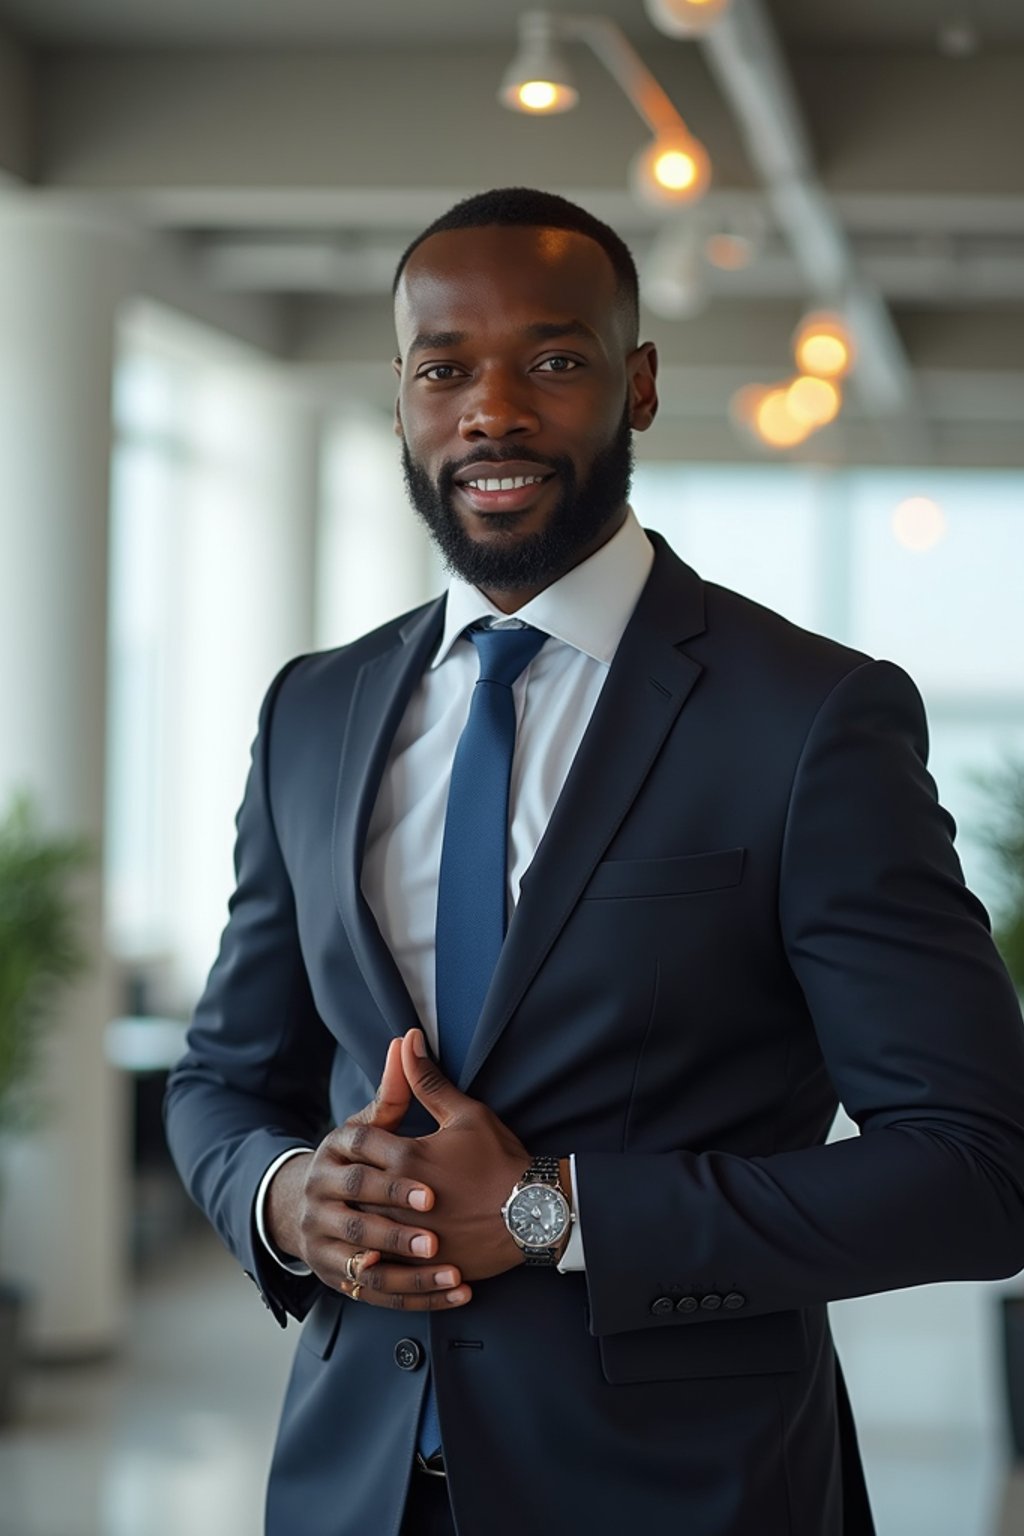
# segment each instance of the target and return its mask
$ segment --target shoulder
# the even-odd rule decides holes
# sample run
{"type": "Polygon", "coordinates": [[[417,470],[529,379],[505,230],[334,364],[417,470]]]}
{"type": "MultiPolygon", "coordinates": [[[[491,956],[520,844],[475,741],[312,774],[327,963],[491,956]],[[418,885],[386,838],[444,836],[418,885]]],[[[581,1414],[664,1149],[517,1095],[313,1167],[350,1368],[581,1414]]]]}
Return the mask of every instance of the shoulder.
{"type": "Polygon", "coordinates": [[[710,583],[706,585],[709,639],[718,630],[719,668],[731,671],[746,693],[758,696],[759,704],[803,734],[820,720],[849,716],[889,721],[890,727],[901,721],[918,733],[924,728],[924,711],[918,688],[900,666],[792,623],[775,612],[728,589],[710,583]]]}
{"type": "Polygon", "coordinates": [[[875,699],[881,704],[897,701],[917,716],[921,704],[914,684],[898,666],[795,623],[770,608],[716,582],[706,581],[688,566],[659,538],[655,542],[665,596],[672,591],[691,614],[701,614],[681,648],[701,665],[707,682],[724,709],[728,699],[755,727],[768,727],[776,739],[782,734],[803,738],[825,704],[856,700],[859,708],[875,699]]]}
{"type": "Polygon", "coordinates": [[[748,675],[766,685],[827,691],[844,676],[874,659],[867,653],[792,622],[775,611],[724,586],[707,581],[705,591],[708,642],[744,668],[748,675]]]}

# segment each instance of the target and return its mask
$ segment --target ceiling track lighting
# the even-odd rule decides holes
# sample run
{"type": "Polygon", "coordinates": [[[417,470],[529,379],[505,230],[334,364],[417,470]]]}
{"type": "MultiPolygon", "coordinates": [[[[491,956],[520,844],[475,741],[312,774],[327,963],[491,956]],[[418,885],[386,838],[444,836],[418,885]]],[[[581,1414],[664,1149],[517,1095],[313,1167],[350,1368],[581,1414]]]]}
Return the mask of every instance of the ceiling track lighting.
{"type": "Polygon", "coordinates": [[[507,71],[498,94],[503,106],[534,115],[548,115],[572,109],[579,97],[558,44],[563,41],[579,41],[588,45],[613,77],[651,131],[652,140],[635,159],[631,170],[632,187],[643,200],[659,206],[676,206],[697,200],[709,186],[711,171],[709,158],[702,144],[692,134],[673,103],[617,25],[601,16],[558,15],[547,12],[525,12],[520,18],[519,52],[507,71]]]}
{"type": "Polygon", "coordinates": [[[691,212],[666,222],[658,232],[641,266],[640,281],[641,294],[647,307],[661,318],[678,320],[690,318],[705,308],[710,299],[703,250],[705,235],[704,222],[699,212],[691,212]]]}
{"type": "Polygon", "coordinates": [[[764,214],[759,208],[724,199],[709,214],[704,249],[704,256],[711,265],[722,271],[735,272],[750,266],[762,254],[767,238],[767,226],[764,214]]]}
{"type": "Polygon", "coordinates": [[[503,104],[511,109],[538,115],[553,114],[570,110],[578,103],[578,93],[573,82],[571,71],[564,58],[556,37],[555,18],[546,12],[527,12],[520,16],[519,51],[506,73],[498,96],[503,104]]]}
{"type": "Polygon", "coordinates": [[[688,38],[704,35],[714,27],[728,8],[731,0],[645,0],[645,8],[652,24],[665,35],[677,38],[688,38]]]}

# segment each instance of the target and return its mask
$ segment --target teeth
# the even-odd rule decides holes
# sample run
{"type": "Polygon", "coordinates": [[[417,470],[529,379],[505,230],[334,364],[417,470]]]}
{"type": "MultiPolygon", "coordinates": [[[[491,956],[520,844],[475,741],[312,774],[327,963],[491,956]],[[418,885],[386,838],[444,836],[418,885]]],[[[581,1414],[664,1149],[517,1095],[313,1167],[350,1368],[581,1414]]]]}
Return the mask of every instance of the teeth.
{"type": "Polygon", "coordinates": [[[485,491],[494,491],[518,489],[531,484],[541,483],[545,477],[539,476],[518,476],[515,477],[479,479],[466,482],[469,487],[485,491]]]}

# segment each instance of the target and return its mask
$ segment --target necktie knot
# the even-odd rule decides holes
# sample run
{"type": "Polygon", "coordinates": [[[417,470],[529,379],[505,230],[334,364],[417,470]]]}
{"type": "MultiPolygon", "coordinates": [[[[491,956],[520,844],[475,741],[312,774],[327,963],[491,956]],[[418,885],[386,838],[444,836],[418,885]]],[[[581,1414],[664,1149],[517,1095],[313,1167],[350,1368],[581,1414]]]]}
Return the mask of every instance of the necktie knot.
{"type": "Polygon", "coordinates": [[[547,635],[527,625],[517,628],[477,628],[469,631],[469,637],[477,650],[480,662],[479,682],[497,683],[510,688],[532,660],[547,639],[547,635]]]}

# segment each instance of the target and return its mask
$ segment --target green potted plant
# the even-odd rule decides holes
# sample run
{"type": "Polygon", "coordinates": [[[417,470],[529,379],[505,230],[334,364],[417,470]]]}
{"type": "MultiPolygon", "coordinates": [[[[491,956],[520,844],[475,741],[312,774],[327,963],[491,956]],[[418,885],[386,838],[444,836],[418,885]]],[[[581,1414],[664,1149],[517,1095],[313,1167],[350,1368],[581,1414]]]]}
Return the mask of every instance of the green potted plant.
{"type": "MultiPolygon", "coordinates": [[[[41,1044],[51,1018],[56,991],[84,969],[86,957],[78,935],[76,902],[71,887],[71,878],[91,860],[91,849],[85,839],[45,834],[26,794],[16,795],[0,824],[0,1144],[11,1131],[25,1129],[38,1119],[41,1109],[38,1078],[41,1044]]],[[[18,1288],[0,1278],[0,1423],[11,1416],[24,1296],[18,1288]]]]}
{"type": "MultiPolygon", "coordinates": [[[[1024,761],[1007,763],[1001,770],[978,781],[993,796],[997,808],[992,820],[982,831],[982,839],[992,855],[1000,891],[994,910],[994,936],[1019,996],[1024,1000],[1024,761]]],[[[1024,1297],[1014,1294],[1002,1296],[1003,1354],[1012,1444],[1017,1459],[1024,1459],[1024,1297]]]]}
{"type": "Polygon", "coordinates": [[[997,798],[999,809],[993,822],[983,830],[983,839],[993,858],[1002,893],[995,910],[995,937],[1005,963],[1020,996],[1024,999],[1024,761],[1007,763],[1001,771],[982,781],[997,798]]]}

